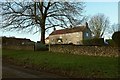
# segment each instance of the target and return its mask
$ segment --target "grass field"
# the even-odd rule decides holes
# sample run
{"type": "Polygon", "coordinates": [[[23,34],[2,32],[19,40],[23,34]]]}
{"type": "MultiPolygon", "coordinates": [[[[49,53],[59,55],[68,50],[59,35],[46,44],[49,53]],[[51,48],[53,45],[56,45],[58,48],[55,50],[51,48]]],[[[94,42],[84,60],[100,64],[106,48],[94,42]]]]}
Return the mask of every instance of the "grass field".
{"type": "Polygon", "coordinates": [[[70,54],[56,53],[45,51],[33,52],[35,51],[28,51],[12,50],[3,50],[2,55],[3,53],[3,60],[9,58],[10,58],[14,59],[14,63],[15,62],[18,64],[25,64],[37,66],[41,69],[47,70],[53,72],[67,76],[76,77],[83,77],[87,78],[91,77],[104,78],[117,78],[119,76],[118,73],[118,58],[110,57],[102,57],[90,56],[74,55],[70,54]]]}

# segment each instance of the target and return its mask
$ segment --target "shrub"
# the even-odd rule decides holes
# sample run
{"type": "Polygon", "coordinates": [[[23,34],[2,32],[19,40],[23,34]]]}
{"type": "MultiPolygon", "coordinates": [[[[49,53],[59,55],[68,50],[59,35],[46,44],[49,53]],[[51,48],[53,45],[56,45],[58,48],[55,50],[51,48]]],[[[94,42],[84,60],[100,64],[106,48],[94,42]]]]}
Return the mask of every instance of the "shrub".
{"type": "Polygon", "coordinates": [[[115,46],[115,42],[111,39],[107,39],[106,42],[107,42],[109,46],[115,46]]]}
{"type": "Polygon", "coordinates": [[[38,43],[35,43],[34,50],[37,51],[44,51],[48,50],[48,47],[44,44],[40,42],[36,42],[38,43]]]}
{"type": "Polygon", "coordinates": [[[120,47],[120,31],[115,32],[112,36],[112,40],[113,39],[116,45],[116,46],[120,47]]]}
{"type": "Polygon", "coordinates": [[[86,45],[104,45],[104,38],[92,38],[94,39],[89,39],[83,40],[83,44],[86,45]]]}
{"type": "Polygon", "coordinates": [[[70,44],[69,42],[69,45],[73,45],[72,41],[70,44]]]}

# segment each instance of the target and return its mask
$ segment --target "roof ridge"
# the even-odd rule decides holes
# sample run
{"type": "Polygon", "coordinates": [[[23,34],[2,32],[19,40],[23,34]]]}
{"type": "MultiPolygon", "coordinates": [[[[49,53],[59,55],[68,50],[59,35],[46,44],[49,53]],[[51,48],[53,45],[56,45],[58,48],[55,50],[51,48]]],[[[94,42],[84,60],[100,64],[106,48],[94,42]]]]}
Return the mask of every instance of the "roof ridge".
{"type": "Polygon", "coordinates": [[[84,26],[77,26],[79,27],[68,28],[57,30],[53,31],[50,35],[63,34],[71,33],[75,32],[79,32],[82,31],[82,32],[88,27],[84,26]],[[79,29],[78,30],[78,28],[79,28],[79,29]]]}

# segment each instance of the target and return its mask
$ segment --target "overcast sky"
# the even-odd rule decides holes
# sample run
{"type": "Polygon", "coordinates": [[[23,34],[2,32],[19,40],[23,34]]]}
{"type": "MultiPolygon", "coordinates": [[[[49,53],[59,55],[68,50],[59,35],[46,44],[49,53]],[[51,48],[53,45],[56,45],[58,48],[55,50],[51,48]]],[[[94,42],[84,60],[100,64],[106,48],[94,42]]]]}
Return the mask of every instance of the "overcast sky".
{"type": "MultiPolygon", "coordinates": [[[[112,1],[112,0],[111,0],[108,2],[95,2],[93,1],[95,0],[90,0],[94,2],[89,2],[91,1],[85,3],[86,7],[85,8],[85,13],[84,14],[90,17],[91,16],[92,16],[98,13],[102,13],[106,15],[105,16],[109,17],[110,23],[112,24],[116,23],[117,25],[118,21],[118,2],[117,1],[119,0],[113,0],[113,3],[112,1]]],[[[26,33],[14,32],[15,31],[9,32],[1,32],[0,30],[0,36],[6,36],[11,37],[9,36],[14,36],[18,38],[27,38],[33,40],[31,41],[35,41],[35,42],[40,40],[40,33],[34,34],[34,35],[30,33],[26,33]]],[[[53,29],[52,29],[47,32],[46,33],[46,37],[51,33],[53,29]]],[[[107,34],[105,37],[106,38],[108,38],[107,34]]],[[[89,0],[85,0],[87,1],[89,0]]]]}

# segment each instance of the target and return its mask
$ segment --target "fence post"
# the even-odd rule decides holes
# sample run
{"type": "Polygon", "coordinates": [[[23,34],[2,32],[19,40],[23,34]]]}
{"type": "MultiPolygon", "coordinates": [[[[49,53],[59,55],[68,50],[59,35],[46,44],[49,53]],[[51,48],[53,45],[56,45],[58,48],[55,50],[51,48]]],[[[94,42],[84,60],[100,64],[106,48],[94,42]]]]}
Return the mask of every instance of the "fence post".
{"type": "Polygon", "coordinates": [[[49,52],[50,50],[50,41],[49,43],[49,52]]]}

